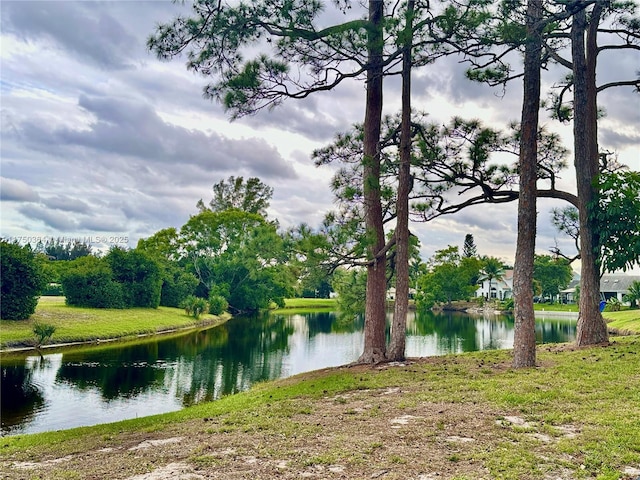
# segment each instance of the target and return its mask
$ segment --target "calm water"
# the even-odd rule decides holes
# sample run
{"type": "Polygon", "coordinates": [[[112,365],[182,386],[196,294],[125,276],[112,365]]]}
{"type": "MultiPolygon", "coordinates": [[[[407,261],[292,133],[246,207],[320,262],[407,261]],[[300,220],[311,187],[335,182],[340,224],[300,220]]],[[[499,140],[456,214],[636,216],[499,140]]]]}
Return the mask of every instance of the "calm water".
{"type": "MultiPolygon", "coordinates": [[[[222,326],[177,337],[147,339],[137,344],[84,347],[43,355],[30,355],[18,360],[1,360],[1,433],[5,435],[71,428],[178,410],[184,407],[244,390],[256,382],[284,377],[325,367],[342,365],[357,360],[363,345],[362,320],[341,320],[333,313],[324,312],[301,315],[267,315],[251,318],[236,318],[222,326]]],[[[410,314],[407,330],[407,357],[440,355],[453,352],[508,348],[513,346],[513,318],[500,316],[474,318],[461,314],[410,314]]],[[[575,321],[546,319],[537,323],[538,341],[548,343],[573,341],[575,337],[575,321]]]]}

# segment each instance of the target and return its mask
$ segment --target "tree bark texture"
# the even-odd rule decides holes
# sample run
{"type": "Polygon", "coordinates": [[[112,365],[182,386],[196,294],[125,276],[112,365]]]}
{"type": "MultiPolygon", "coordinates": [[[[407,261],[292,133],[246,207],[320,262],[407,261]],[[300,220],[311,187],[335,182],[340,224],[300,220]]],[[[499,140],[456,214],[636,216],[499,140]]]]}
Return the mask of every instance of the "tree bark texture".
{"type": "Polygon", "coordinates": [[[366,107],[364,125],[363,159],[364,165],[363,171],[365,218],[369,256],[372,262],[367,269],[364,339],[364,349],[359,361],[363,363],[376,363],[386,360],[386,255],[377,255],[384,249],[385,241],[380,193],[380,141],[383,98],[383,42],[382,27],[384,4],[383,0],[369,0],[369,16],[368,61],[366,95],[366,107]]]}
{"type": "Polygon", "coordinates": [[[525,46],[524,71],[524,91],[521,124],[521,132],[519,166],[520,175],[519,186],[517,241],[514,268],[514,278],[513,283],[515,323],[513,362],[514,368],[533,367],[536,361],[535,318],[533,306],[533,281],[536,227],[536,191],[537,169],[537,135],[539,118],[541,79],[542,25],[542,0],[529,0],[527,8],[527,42],[525,46]]]}
{"type": "Polygon", "coordinates": [[[599,310],[600,292],[600,273],[597,248],[598,242],[598,229],[589,216],[590,204],[596,200],[597,192],[594,184],[598,171],[597,108],[596,68],[597,50],[597,29],[602,11],[602,3],[596,3],[592,10],[590,22],[587,22],[587,12],[582,8],[574,15],[571,33],[574,86],[574,161],[576,172],[580,233],[581,275],[580,284],[579,315],[577,326],[576,342],[578,346],[592,345],[608,342],[608,334],[606,325],[599,310]],[[588,35],[585,43],[585,34],[588,30],[588,35]]]}
{"type": "Polygon", "coordinates": [[[409,296],[409,197],[411,186],[410,168],[411,164],[411,99],[412,39],[414,4],[414,0],[409,0],[407,7],[402,74],[402,102],[399,170],[396,212],[397,216],[395,233],[396,237],[396,294],[391,334],[391,342],[388,354],[389,360],[400,361],[405,360],[406,330],[409,296]]]}

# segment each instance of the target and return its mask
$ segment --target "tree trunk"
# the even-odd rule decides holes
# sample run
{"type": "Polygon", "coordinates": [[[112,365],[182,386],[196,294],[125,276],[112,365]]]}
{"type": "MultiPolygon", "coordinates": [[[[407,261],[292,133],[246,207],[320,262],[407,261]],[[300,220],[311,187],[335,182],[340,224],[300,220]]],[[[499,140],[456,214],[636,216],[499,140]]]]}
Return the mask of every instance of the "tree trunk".
{"type": "Polygon", "coordinates": [[[527,42],[525,46],[524,73],[524,92],[521,123],[521,132],[519,165],[520,175],[518,210],[518,230],[513,282],[515,324],[513,368],[534,367],[536,362],[535,319],[533,304],[533,280],[536,228],[537,137],[540,101],[542,34],[542,0],[529,0],[527,10],[527,42]]]}
{"type": "Polygon", "coordinates": [[[406,329],[409,295],[409,197],[411,186],[410,168],[411,163],[411,78],[412,60],[411,56],[414,4],[414,0],[409,0],[407,7],[402,75],[402,104],[399,172],[397,201],[396,212],[397,216],[395,233],[396,237],[396,295],[391,333],[391,342],[388,355],[389,360],[400,361],[405,360],[406,329]]]}
{"type": "Polygon", "coordinates": [[[383,43],[382,26],[384,7],[382,0],[369,0],[369,19],[370,25],[368,43],[368,55],[369,63],[367,71],[366,106],[364,126],[363,157],[364,166],[363,173],[363,183],[366,226],[369,256],[371,263],[367,269],[366,297],[364,335],[364,349],[359,361],[365,363],[376,363],[386,360],[386,255],[379,255],[385,244],[382,209],[380,195],[380,139],[383,97],[383,43]]]}
{"type": "Polygon", "coordinates": [[[596,39],[597,29],[602,11],[602,4],[596,3],[593,9],[589,26],[585,9],[581,9],[574,15],[571,33],[574,86],[574,150],[579,210],[581,269],[579,311],[576,341],[578,346],[590,345],[608,342],[608,334],[606,325],[599,310],[600,288],[600,277],[597,247],[598,243],[597,226],[589,218],[590,204],[596,200],[597,194],[594,181],[598,173],[597,108],[596,70],[597,46],[596,39]],[[585,46],[585,32],[588,26],[589,32],[585,46]]]}

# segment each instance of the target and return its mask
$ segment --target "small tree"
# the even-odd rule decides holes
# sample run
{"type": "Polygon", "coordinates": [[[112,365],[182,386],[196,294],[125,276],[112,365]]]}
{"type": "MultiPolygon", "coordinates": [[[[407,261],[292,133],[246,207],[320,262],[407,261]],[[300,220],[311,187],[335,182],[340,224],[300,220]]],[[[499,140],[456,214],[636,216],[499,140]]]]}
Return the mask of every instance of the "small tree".
{"type": "Polygon", "coordinates": [[[0,244],[1,271],[0,276],[1,292],[0,303],[1,311],[0,315],[2,319],[15,320],[26,319],[34,313],[44,281],[34,255],[29,246],[22,247],[17,244],[7,242],[3,240],[0,244]]]}
{"type": "Polygon", "coordinates": [[[503,263],[498,259],[494,257],[486,257],[482,259],[483,265],[481,270],[481,274],[479,280],[482,281],[488,280],[489,284],[489,296],[491,299],[491,291],[493,279],[498,281],[504,278],[505,273],[505,269],[503,263]]]}
{"type": "Polygon", "coordinates": [[[355,315],[364,312],[365,308],[366,292],[366,280],[367,276],[366,271],[357,269],[343,270],[345,269],[339,269],[334,272],[332,282],[332,286],[337,295],[337,303],[340,311],[346,314],[355,315]]]}
{"type": "Polygon", "coordinates": [[[476,257],[477,255],[477,248],[475,244],[473,235],[468,233],[465,237],[463,249],[463,256],[467,258],[476,257]]]}
{"type": "Polygon", "coordinates": [[[51,338],[57,328],[53,325],[44,323],[35,322],[33,326],[33,332],[36,338],[36,347],[38,348],[45,344],[51,338]]]}

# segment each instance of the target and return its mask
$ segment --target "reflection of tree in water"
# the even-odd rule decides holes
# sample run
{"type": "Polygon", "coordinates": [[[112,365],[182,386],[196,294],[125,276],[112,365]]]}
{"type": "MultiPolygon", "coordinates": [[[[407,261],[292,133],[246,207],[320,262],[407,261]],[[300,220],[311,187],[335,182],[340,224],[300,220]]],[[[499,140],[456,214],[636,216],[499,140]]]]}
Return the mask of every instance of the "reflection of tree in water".
{"type": "Polygon", "coordinates": [[[561,319],[547,319],[543,322],[536,322],[536,343],[563,343],[572,342],[575,340],[576,332],[576,326],[575,321],[573,322],[561,319]]]}
{"type": "Polygon", "coordinates": [[[449,312],[435,313],[431,311],[417,311],[415,317],[415,321],[408,323],[408,334],[425,336],[436,335],[439,347],[445,351],[473,351],[478,349],[476,338],[477,333],[476,328],[476,322],[467,315],[462,315],[457,312],[449,312]]]}
{"type": "Polygon", "coordinates": [[[364,326],[364,316],[361,314],[353,314],[347,313],[341,314],[334,312],[316,312],[303,315],[307,320],[310,339],[318,334],[343,333],[354,333],[362,330],[364,326]]]}
{"type": "Polygon", "coordinates": [[[408,335],[425,336],[435,337],[440,352],[456,352],[503,348],[505,339],[509,337],[509,332],[513,330],[513,318],[509,316],[473,317],[463,312],[457,312],[445,311],[437,312],[428,311],[417,311],[413,320],[408,323],[407,331],[408,335]]]}
{"type": "Polygon", "coordinates": [[[68,383],[81,390],[98,389],[105,400],[110,400],[118,398],[130,398],[145,392],[152,384],[162,384],[164,376],[164,371],[153,367],[160,357],[158,342],[154,342],[141,345],[118,347],[85,352],[72,352],[63,355],[63,360],[56,377],[56,381],[68,383]]]}
{"type": "Polygon", "coordinates": [[[22,364],[20,365],[3,365],[0,370],[1,375],[0,382],[0,393],[1,431],[3,435],[10,434],[12,430],[23,427],[25,424],[29,423],[36,413],[41,410],[44,405],[44,398],[39,388],[32,382],[33,370],[22,364]]]}
{"type": "Polygon", "coordinates": [[[271,315],[266,312],[255,316],[235,318],[226,324],[228,342],[220,345],[195,357],[192,366],[192,378],[188,388],[183,388],[178,392],[184,406],[204,401],[208,401],[244,390],[256,382],[278,378],[281,374],[283,358],[289,347],[289,337],[295,332],[289,316],[271,315]]]}

